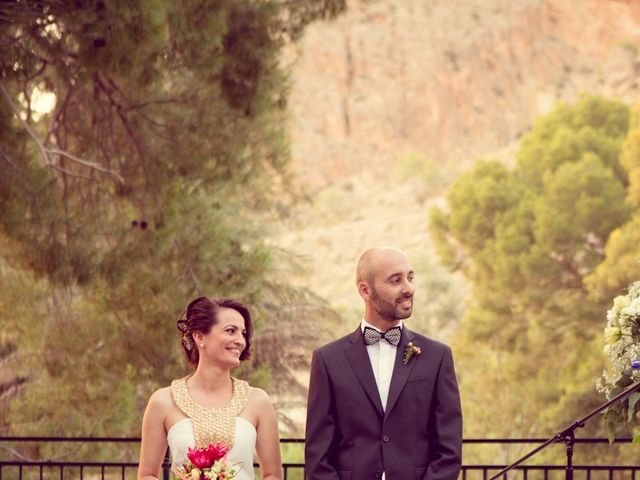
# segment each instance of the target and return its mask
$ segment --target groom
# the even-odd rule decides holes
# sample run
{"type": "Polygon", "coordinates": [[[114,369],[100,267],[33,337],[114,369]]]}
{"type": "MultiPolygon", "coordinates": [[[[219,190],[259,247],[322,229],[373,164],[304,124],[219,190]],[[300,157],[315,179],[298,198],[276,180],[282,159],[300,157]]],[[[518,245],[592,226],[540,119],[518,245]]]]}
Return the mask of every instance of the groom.
{"type": "Polygon", "coordinates": [[[365,304],[364,319],[354,332],[315,351],[312,359],[306,427],[305,466],[305,480],[457,480],[461,465],[462,421],[459,395],[450,347],[409,330],[401,320],[411,317],[414,289],[414,273],[405,254],[396,248],[383,247],[369,249],[360,257],[357,269],[357,289],[365,304]]]}

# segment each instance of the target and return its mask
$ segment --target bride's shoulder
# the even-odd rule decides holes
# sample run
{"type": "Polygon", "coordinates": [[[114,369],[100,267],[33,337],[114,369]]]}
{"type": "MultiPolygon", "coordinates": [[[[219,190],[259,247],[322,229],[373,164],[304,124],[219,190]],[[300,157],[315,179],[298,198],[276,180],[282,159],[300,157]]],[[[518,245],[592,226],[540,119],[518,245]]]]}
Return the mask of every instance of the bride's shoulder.
{"type": "Polygon", "coordinates": [[[152,393],[149,400],[149,404],[158,407],[170,407],[173,402],[170,387],[165,387],[159,389],[152,393]]]}
{"type": "Polygon", "coordinates": [[[249,411],[252,411],[256,417],[256,424],[265,426],[272,425],[276,425],[276,414],[274,406],[268,394],[262,388],[250,387],[249,396],[249,411]]]}
{"type": "Polygon", "coordinates": [[[263,389],[256,387],[249,386],[249,402],[253,403],[257,406],[262,405],[267,405],[265,404],[271,405],[271,400],[268,394],[263,389]]]}

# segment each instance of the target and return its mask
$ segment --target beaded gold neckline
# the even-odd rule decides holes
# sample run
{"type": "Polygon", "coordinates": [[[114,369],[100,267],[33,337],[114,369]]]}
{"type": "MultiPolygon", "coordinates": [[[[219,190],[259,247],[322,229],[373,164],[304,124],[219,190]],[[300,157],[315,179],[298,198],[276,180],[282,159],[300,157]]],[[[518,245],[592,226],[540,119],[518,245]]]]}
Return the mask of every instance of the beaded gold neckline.
{"type": "Polygon", "coordinates": [[[171,393],[174,401],[180,410],[192,420],[196,445],[200,448],[207,447],[209,444],[219,442],[232,449],[235,430],[236,416],[244,409],[248,401],[249,386],[247,382],[232,377],[232,387],[233,391],[231,400],[227,406],[216,408],[209,408],[194,402],[188,392],[187,377],[173,380],[171,384],[171,393]]]}

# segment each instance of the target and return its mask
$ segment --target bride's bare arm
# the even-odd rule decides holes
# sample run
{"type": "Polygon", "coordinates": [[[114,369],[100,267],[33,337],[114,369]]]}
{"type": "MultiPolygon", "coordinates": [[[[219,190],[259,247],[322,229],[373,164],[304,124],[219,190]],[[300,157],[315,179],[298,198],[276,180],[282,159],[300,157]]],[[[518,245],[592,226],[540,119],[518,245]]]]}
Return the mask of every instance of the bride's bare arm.
{"type": "Polygon", "coordinates": [[[256,409],[258,414],[256,450],[263,479],[266,480],[280,480],[283,478],[277,419],[275,411],[269,397],[263,390],[255,389],[256,409]]]}
{"type": "Polygon", "coordinates": [[[164,423],[168,411],[167,400],[167,396],[169,392],[165,389],[161,389],[152,394],[150,398],[144,414],[142,425],[142,439],[137,480],[157,480],[158,476],[167,447],[166,434],[164,423]]]}

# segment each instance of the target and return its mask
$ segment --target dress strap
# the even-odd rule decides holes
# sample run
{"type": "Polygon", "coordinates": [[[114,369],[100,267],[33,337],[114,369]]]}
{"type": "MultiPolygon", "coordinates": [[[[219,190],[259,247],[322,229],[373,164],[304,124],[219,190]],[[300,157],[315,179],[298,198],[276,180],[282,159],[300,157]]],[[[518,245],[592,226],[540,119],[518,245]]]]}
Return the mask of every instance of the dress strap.
{"type": "Polygon", "coordinates": [[[194,402],[188,391],[187,377],[172,381],[170,390],[175,403],[184,414],[191,418],[194,430],[194,435],[197,447],[203,448],[213,443],[219,442],[231,449],[233,445],[233,441],[235,434],[236,417],[243,411],[248,402],[249,386],[247,382],[232,377],[232,398],[227,406],[218,408],[209,408],[194,402]]]}

